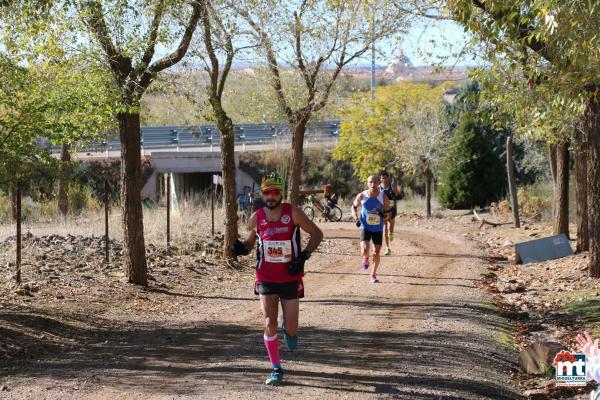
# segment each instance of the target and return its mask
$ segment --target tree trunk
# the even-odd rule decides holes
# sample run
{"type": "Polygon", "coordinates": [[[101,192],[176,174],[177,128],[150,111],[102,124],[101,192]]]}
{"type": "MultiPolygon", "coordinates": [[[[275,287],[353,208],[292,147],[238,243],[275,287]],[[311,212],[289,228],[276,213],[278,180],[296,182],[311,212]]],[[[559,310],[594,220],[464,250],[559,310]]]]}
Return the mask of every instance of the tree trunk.
{"type": "Polygon", "coordinates": [[[576,180],[576,215],[577,233],[576,252],[580,253],[589,250],[588,212],[587,186],[588,184],[587,178],[588,150],[588,143],[584,136],[580,133],[575,133],[575,158],[576,180]]]}
{"type": "Polygon", "coordinates": [[[59,181],[58,194],[58,206],[60,214],[64,217],[68,214],[68,190],[70,179],[70,166],[71,156],[69,150],[69,144],[64,143],[66,144],[62,144],[61,153],[61,164],[59,181]]]}
{"type": "Polygon", "coordinates": [[[554,222],[553,226],[554,234],[565,234],[569,237],[569,155],[568,140],[562,140],[557,143],[556,150],[556,158],[557,162],[556,175],[554,217],[554,222]]]}
{"type": "Polygon", "coordinates": [[[513,154],[512,137],[509,136],[507,139],[506,150],[507,148],[507,171],[509,188],[509,192],[511,200],[511,204],[513,215],[514,225],[516,228],[520,228],[519,206],[518,201],[516,183],[514,172],[513,161],[513,154]]]}
{"type": "Polygon", "coordinates": [[[588,208],[589,248],[590,255],[589,262],[589,274],[593,277],[600,277],[600,207],[596,206],[600,203],[600,94],[595,91],[589,93],[590,97],[587,102],[584,114],[585,126],[584,131],[588,140],[588,196],[588,208]]]}
{"type": "Polygon", "coordinates": [[[553,182],[556,182],[557,176],[557,157],[556,153],[557,149],[557,145],[555,144],[549,144],[548,147],[548,156],[551,174],[551,175],[553,182]]]}
{"type": "Polygon", "coordinates": [[[231,248],[238,237],[238,227],[237,204],[236,181],[235,151],[235,139],[233,123],[219,104],[216,108],[217,124],[221,133],[221,155],[224,203],[225,207],[225,229],[223,254],[225,258],[231,258],[232,256],[229,249],[231,248]]]}
{"type": "Polygon", "coordinates": [[[552,214],[552,219],[554,222],[556,211],[556,204],[555,200],[557,195],[557,162],[556,154],[557,148],[556,144],[548,144],[548,157],[551,175],[553,188],[552,214]]]}
{"type": "Polygon", "coordinates": [[[430,169],[426,169],[424,172],[425,187],[426,207],[426,216],[428,219],[432,217],[431,208],[431,187],[433,175],[430,169]]]}
{"type": "Polygon", "coordinates": [[[293,134],[292,143],[291,171],[289,179],[289,200],[292,205],[297,206],[299,202],[300,182],[301,184],[303,166],[304,166],[303,148],[306,126],[308,122],[308,118],[297,118],[295,122],[292,126],[294,130],[293,134]]]}
{"type": "Polygon", "coordinates": [[[123,260],[125,273],[128,277],[129,282],[141,285],[147,286],[147,265],[145,255],[145,249],[143,223],[143,210],[141,200],[141,134],[139,113],[119,113],[118,115],[122,157],[121,170],[122,185],[121,198],[123,217],[124,251],[123,260]]]}

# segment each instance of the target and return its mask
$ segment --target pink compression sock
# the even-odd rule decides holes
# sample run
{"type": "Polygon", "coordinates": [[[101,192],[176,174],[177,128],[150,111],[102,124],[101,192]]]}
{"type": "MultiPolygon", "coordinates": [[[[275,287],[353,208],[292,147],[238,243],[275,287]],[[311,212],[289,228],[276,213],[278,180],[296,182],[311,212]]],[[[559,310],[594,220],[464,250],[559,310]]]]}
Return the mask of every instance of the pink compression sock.
{"type": "Polygon", "coordinates": [[[267,336],[265,333],[264,338],[264,343],[268,353],[270,361],[274,367],[279,367],[280,365],[279,344],[277,335],[271,336],[267,336]]]}

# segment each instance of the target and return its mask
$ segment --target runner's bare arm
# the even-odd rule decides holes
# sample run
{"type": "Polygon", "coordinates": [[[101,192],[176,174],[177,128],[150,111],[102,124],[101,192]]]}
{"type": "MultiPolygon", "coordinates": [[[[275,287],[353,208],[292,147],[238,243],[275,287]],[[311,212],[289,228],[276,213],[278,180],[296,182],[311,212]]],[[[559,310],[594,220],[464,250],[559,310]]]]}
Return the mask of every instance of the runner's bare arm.
{"type": "Polygon", "coordinates": [[[352,215],[355,220],[358,219],[358,206],[360,205],[363,198],[363,194],[361,193],[359,193],[356,197],[353,203],[352,211],[352,215]]]}
{"type": "Polygon", "coordinates": [[[393,192],[398,196],[401,194],[400,190],[397,184],[394,181],[392,188],[393,192]]]}
{"type": "Polygon", "coordinates": [[[387,196],[383,196],[383,203],[384,211],[386,212],[392,209],[391,208],[391,207],[389,198],[387,196]]]}
{"type": "Polygon", "coordinates": [[[255,247],[256,239],[256,232],[257,216],[255,211],[250,217],[248,220],[246,230],[247,230],[247,234],[246,239],[244,243],[246,246],[246,248],[251,250],[255,247]]]}
{"type": "Polygon", "coordinates": [[[316,224],[309,219],[303,211],[298,208],[294,207],[292,211],[292,217],[295,224],[310,235],[310,238],[305,250],[310,253],[314,252],[317,248],[321,242],[323,238],[323,233],[316,224]]]}

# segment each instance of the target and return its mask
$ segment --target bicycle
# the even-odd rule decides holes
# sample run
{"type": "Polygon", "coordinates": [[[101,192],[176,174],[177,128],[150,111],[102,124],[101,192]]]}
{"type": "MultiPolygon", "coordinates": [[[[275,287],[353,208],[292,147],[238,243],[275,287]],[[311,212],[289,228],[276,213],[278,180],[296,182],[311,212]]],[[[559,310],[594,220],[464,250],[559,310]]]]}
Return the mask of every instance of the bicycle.
{"type": "Polygon", "coordinates": [[[308,195],[307,199],[310,203],[303,208],[304,213],[312,220],[314,219],[316,213],[319,212],[321,215],[323,217],[330,221],[336,222],[341,221],[342,217],[342,210],[336,205],[329,206],[325,206],[312,195],[308,195]]]}

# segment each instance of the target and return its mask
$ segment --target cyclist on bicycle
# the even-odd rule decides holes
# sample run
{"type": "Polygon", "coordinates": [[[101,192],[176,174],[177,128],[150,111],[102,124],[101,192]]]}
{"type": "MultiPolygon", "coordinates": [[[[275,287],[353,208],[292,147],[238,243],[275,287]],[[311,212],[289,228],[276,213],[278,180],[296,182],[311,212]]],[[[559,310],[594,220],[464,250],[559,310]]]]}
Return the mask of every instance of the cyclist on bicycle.
{"type": "Polygon", "coordinates": [[[337,194],[334,193],[330,196],[325,196],[326,200],[324,208],[325,208],[325,211],[323,212],[323,216],[326,217],[330,216],[331,210],[337,205],[338,197],[337,199],[337,194]]]}

